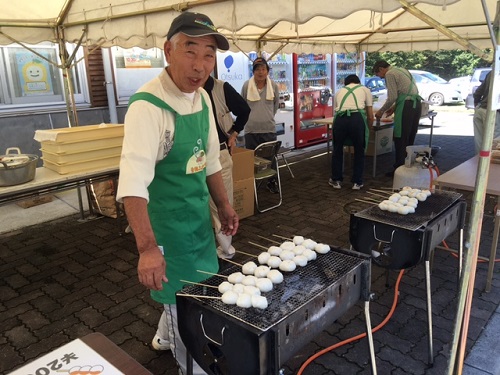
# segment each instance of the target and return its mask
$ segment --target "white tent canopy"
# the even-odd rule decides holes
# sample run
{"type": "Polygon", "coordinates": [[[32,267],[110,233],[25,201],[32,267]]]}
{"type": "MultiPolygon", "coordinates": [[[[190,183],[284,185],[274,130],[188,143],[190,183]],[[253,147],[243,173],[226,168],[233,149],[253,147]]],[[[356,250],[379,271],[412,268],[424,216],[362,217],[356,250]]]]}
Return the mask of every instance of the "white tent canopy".
{"type": "MultiPolygon", "coordinates": [[[[71,42],[82,40],[84,45],[119,46],[126,48],[136,46],[145,48],[162,47],[171,21],[184,9],[207,14],[218,28],[232,41],[231,46],[232,51],[250,51],[324,53],[355,51],[395,51],[428,50],[463,48],[470,49],[469,43],[481,49],[493,47],[480,0],[416,0],[412,2],[418,10],[457,35],[455,39],[462,38],[462,45],[433,27],[431,23],[418,18],[409,12],[406,0],[273,0],[196,0],[192,1],[166,0],[47,0],[34,6],[32,1],[0,0],[2,12],[0,16],[0,46],[19,41],[25,43],[34,44],[44,41],[56,42],[61,39],[71,42]]],[[[496,14],[496,0],[486,0],[490,14],[496,14]]]]}

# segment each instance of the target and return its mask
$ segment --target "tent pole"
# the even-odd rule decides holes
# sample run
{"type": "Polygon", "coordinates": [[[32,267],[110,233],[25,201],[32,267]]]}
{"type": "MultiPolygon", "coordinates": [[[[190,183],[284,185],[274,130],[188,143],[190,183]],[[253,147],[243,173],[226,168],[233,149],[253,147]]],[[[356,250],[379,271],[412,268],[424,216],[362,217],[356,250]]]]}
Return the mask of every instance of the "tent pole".
{"type": "MultiPolygon", "coordinates": [[[[500,33],[500,0],[496,10],[494,24],[494,36],[495,56],[489,88],[486,125],[481,147],[475,184],[476,188],[473,195],[469,226],[465,245],[467,250],[460,285],[458,305],[447,375],[462,374],[465,350],[474,286],[482,225],[482,221],[490,164],[492,143],[496,116],[496,111],[500,109],[500,103],[498,99],[498,90],[495,86],[500,85],[500,66],[497,62],[500,55],[499,51],[500,33]]],[[[483,7],[488,23],[490,22],[486,6],[482,0],[483,7]]],[[[488,284],[485,289],[488,293],[488,284]]]]}
{"type": "Polygon", "coordinates": [[[59,50],[60,55],[63,77],[63,83],[65,95],[65,101],[67,110],[68,122],[69,127],[78,126],[78,120],[76,112],[76,107],[74,95],[72,78],[71,69],[71,65],[68,60],[68,54],[65,43],[63,33],[61,28],[57,28],[58,36],[59,50]]]}

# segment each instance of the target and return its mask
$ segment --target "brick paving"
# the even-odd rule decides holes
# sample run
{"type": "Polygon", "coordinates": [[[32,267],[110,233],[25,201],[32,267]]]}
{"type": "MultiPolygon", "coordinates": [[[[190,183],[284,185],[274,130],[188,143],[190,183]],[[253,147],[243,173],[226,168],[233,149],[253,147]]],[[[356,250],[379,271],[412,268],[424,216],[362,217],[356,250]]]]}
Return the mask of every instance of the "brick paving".
{"type": "MultiPolygon", "coordinates": [[[[108,218],[79,222],[76,215],[9,233],[0,236],[0,373],[7,373],[40,356],[74,339],[92,332],[101,332],[154,374],[177,375],[175,363],[170,352],[155,352],[150,345],[161,310],[158,304],[150,300],[148,292],[138,283],[136,272],[137,255],[132,234],[120,235],[117,220],[108,218]]],[[[349,248],[349,213],[368,207],[354,199],[364,197],[368,188],[391,187],[392,180],[384,175],[393,161],[391,155],[378,156],[377,178],[372,179],[371,158],[367,158],[365,188],[360,191],[351,191],[350,184],[341,190],[334,190],[327,183],[329,175],[329,159],[323,146],[288,154],[288,160],[295,175],[293,180],[285,167],[281,171],[284,203],[279,208],[244,219],[234,242],[236,249],[257,254],[261,251],[247,242],[263,242],[259,236],[270,238],[275,234],[284,236],[303,235],[331,245],[349,248]]],[[[428,367],[427,318],[425,303],[425,273],[423,263],[405,271],[399,289],[399,300],[394,314],[387,324],[374,333],[375,350],[379,374],[422,374],[441,375],[446,373],[457,298],[457,260],[448,252],[437,250],[435,254],[431,276],[434,348],[434,366],[428,367]]],[[[338,342],[364,332],[363,306],[360,302],[305,346],[284,365],[284,374],[296,374],[302,363],[315,353],[338,342]]],[[[306,368],[304,375],[337,374],[371,374],[367,340],[362,338],[319,357],[306,368]]],[[[492,292],[484,293],[487,266],[481,262],[478,267],[467,349],[472,347],[500,303],[500,278],[498,267],[495,271],[492,292]]],[[[376,326],[384,320],[392,304],[397,273],[372,265],[372,287],[376,299],[370,304],[372,327],[376,326]]],[[[435,158],[443,173],[473,156],[473,137],[434,136],[434,143],[442,146],[435,158]]],[[[493,228],[493,199],[486,199],[481,255],[488,256],[493,228]]],[[[454,234],[447,241],[451,247],[457,247],[458,236],[454,234]]],[[[416,144],[426,144],[428,136],[418,135],[416,144]]],[[[250,257],[239,253],[234,260],[241,263],[250,257]]],[[[346,164],[346,183],[350,173],[346,164]]],[[[470,192],[463,195],[470,202],[470,192]]]]}

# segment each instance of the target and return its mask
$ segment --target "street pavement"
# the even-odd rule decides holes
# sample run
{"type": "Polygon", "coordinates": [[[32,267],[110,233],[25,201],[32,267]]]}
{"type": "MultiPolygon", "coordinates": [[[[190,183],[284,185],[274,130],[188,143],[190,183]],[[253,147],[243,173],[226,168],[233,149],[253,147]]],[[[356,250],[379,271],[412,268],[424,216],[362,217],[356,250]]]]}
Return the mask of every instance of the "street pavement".
{"type": "MultiPolygon", "coordinates": [[[[132,234],[125,234],[119,220],[104,217],[96,220],[80,221],[77,214],[0,235],[0,373],[5,374],[76,338],[95,332],[102,333],[154,374],[177,375],[175,362],[170,352],[156,352],[150,345],[162,307],[150,299],[148,291],[138,282],[136,273],[137,253],[132,234]]],[[[377,176],[372,178],[372,158],[366,157],[365,186],[361,191],[350,190],[350,166],[347,160],[344,187],[336,191],[327,184],[330,173],[330,157],[324,144],[291,152],[287,157],[295,178],[284,168],[280,168],[284,202],[280,207],[242,220],[239,232],[234,238],[234,248],[246,253],[258,254],[260,250],[248,242],[264,243],[276,235],[287,237],[299,235],[344,248],[349,248],[349,221],[351,213],[369,207],[356,199],[364,199],[367,190],[392,187],[392,179],[385,176],[393,161],[392,154],[379,155],[377,162],[377,176]]],[[[449,251],[435,250],[431,278],[433,334],[433,366],[429,366],[425,276],[425,269],[422,263],[405,271],[401,279],[397,304],[391,318],[373,335],[378,374],[421,374],[446,375],[457,305],[457,260],[449,251]]],[[[494,274],[492,292],[484,293],[487,265],[481,262],[478,266],[466,348],[465,375],[498,375],[499,342],[495,341],[500,324],[500,275],[497,267],[494,274]]],[[[440,122],[440,114],[435,119],[432,144],[440,147],[435,159],[442,173],[465,161],[474,155],[469,112],[448,123],[440,122]],[[444,134],[453,125],[461,135],[444,134]]],[[[314,354],[332,345],[366,331],[361,300],[298,352],[283,365],[283,374],[296,374],[303,363],[314,354]]],[[[315,360],[303,371],[305,375],[347,374],[371,374],[367,339],[361,339],[328,352],[315,360]]],[[[375,328],[387,317],[393,303],[398,272],[384,269],[372,264],[371,290],[376,298],[370,303],[371,324],[375,328]]],[[[494,206],[496,201],[488,196],[485,207],[480,254],[488,257],[492,239],[494,206]]],[[[429,125],[424,125],[419,131],[416,144],[429,144],[429,125]]],[[[447,245],[454,249],[458,248],[458,236],[455,232],[447,240],[447,245]]],[[[237,253],[233,260],[241,264],[250,259],[248,255],[237,253]]],[[[470,210],[472,193],[462,192],[470,210]]],[[[274,199],[270,192],[262,191],[266,199],[274,199]]],[[[221,261],[221,268],[228,263],[221,261]]]]}

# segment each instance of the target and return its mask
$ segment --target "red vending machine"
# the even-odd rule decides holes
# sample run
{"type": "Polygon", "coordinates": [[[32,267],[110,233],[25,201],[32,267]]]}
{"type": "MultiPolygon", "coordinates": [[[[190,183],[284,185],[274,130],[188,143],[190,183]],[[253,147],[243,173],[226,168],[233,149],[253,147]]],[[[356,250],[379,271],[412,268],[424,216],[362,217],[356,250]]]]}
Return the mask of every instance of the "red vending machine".
{"type": "Polygon", "coordinates": [[[295,147],[299,148],[327,141],[328,131],[326,124],[318,124],[314,120],[326,118],[333,116],[332,84],[332,67],[330,55],[315,54],[293,54],[293,93],[295,134],[295,147]]]}

